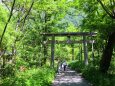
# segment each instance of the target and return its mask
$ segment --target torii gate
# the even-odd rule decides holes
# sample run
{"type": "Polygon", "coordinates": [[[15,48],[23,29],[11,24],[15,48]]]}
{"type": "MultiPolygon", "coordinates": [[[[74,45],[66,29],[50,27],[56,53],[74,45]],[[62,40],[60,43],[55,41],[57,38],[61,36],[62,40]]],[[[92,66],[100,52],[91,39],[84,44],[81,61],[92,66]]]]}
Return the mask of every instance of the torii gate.
{"type": "Polygon", "coordinates": [[[55,44],[58,43],[56,44],[63,43],[71,44],[78,43],[83,43],[84,47],[84,61],[85,65],[88,65],[88,54],[87,43],[91,43],[92,45],[92,50],[93,48],[93,43],[95,43],[95,40],[86,40],[86,36],[91,36],[89,37],[96,36],[97,33],[95,32],[66,32],[64,33],[42,33],[41,35],[49,37],[52,37],[52,40],[47,41],[44,43],[51,43],[51,62],[50,66],[53,67],[54,67],[54,56],[55,44]],[[61,41],[55,40],[55,37],[68,37],[70,39],[71,36],[82,36],[83,38],[83,40],[77,41],[71,41],[69,42],[65,41],[61,41]]]}

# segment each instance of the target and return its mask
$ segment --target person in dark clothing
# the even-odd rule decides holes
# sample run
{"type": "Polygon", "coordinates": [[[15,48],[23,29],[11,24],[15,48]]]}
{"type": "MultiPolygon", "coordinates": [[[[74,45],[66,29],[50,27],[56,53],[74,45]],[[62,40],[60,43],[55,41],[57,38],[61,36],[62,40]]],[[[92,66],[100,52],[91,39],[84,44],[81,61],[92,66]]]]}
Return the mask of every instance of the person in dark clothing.
{"type": "Polygon", "coordinates": [[[66,72],[67,65],[66,61],[64,61],[62,65],[63,65],[64,72],[65,70],[66,72]]]}

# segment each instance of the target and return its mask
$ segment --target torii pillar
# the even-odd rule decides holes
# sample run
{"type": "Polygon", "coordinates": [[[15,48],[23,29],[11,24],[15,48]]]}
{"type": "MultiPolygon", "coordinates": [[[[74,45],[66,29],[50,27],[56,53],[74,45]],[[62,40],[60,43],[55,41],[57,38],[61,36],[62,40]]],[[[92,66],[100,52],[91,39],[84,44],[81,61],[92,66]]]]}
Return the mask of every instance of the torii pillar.
{"type": "Polygon", "coordinates": [[[88,65],[88,50],[87,45],[86,36],[83,36],[83,41],[84,53],[84,61],[85,65],[88,65]]]}

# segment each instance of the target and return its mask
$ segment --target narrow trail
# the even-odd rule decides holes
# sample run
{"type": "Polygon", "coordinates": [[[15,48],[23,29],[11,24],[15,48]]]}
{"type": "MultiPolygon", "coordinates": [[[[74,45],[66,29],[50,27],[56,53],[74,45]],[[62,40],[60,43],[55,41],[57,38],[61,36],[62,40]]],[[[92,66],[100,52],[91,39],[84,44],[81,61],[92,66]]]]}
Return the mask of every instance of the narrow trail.
{"type": "Polygon", "coordinates": [[[93,86],[87,82],[80,74],[75,72],[75,71],[68,69],[66,71],[61,73],[62,74],[57,74],[55,80],[53,82],[52,86],[93,86]]]}

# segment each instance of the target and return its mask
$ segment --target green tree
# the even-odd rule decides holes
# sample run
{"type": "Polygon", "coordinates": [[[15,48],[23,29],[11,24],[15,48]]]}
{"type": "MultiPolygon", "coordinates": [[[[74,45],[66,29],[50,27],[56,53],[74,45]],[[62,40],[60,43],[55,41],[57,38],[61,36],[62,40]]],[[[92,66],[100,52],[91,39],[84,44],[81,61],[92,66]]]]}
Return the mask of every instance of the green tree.
{"type": "Polygon", "coordinates": [[[114,44],[115,32],[114,28],[115,24],[114,19],[114,10],[113,12],[114,6],[114,1],[110,0],[103,0],[103,2],[100,0],[95,1],[93,0],[85,0],[81,1],[83,2],[79,1],[78,8],[83,10],[81,11],[86,14],[83,15],[84,18],[81,27],[82,25],[82,30],[85,31],[97,31],[98,33],[97,41],[101,41],[97,44],[103,47],[101,48],[103,48],[103,53],[101,62],[100,66],[100,70],[103,72],[107,72],[108,69],[110,65],[112,55],[114,44]],[[103,6],[101,8],[100,4],[103,6]],[[103,43],[104,46],[102,46],[102,44],[103,43]],[[101,2],[99,3],[97,2],[101,2]]]}
{"type": "Polygon", "coordinates": [[[115,19],[115,1],[113,0],[104,0],[103,2],[100,0],[97,1],[101,4],[102,7],[105,11],[112,19],[112,32],[108,35],[107,44],[103,53],[103,55],[101,60],[100,69],[102,72],[106,73],[110,65],[111,60],[114,46],[115,42],[115,29],[114,31],[115,26],[114,28],[115,25],[113,24],[115,19]]]}

